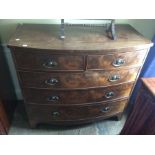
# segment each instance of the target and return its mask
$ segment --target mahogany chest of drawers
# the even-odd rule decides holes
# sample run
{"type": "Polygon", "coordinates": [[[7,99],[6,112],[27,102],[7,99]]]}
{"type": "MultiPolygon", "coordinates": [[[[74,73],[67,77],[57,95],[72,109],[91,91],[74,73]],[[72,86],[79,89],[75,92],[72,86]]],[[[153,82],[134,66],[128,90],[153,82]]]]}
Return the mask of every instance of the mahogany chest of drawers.
{"type": "Polygon", "coordinates": [[[86,27],[70,27],[66,28],[66,38],[63,40],[59,39],[59,25],[28,24],[18,25],[15,35],[10,40],[8,46],[11,50],[15,63],[18,76],[22,90],[25,102],[25,106],[31,127],[35,127],[38,123],[46,123],[64,125],[69,125],[96,121],[115,116],[120,117],[127,105],[133,89],[144,62],[152,43],[128,25],[116,25],[117,40],[112,40],[105,35],[101,27],[94,28],[86,27]]]}

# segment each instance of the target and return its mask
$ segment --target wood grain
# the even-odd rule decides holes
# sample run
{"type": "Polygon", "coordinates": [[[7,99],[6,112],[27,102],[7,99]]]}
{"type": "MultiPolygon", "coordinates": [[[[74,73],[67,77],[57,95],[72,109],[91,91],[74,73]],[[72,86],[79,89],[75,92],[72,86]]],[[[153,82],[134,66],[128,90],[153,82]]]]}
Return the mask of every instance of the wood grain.
{"type": "Polygon", "coordinates": [[[122,101],[102,103],[98,104],[78,106],[64,106],[56,105],[58,106],[46,105],[42,105],[28,104],[26,105],[28,113],[28,115],[31,121],[30,120],[30,125],[31,123],[32,127],[39,123],[58,123],[62,124],[69,123],[71,120],[71,125],[73,121],[80,121],[87,120],[87,122],[90,122],[98,118],[105,118],[116,115],[123,112],[127,102],[127,100],[122,100],[122,101]],[[106,108],[109,107],[109,110],[104,112],[105,107],[106,108]],[[54,115],[55,111],[56,112],[60,113],[58,115],[54,115]]]}
{"type": "Polygon", "coordinates": [[[135,103],[131,112],[128,117],[126,122],[120,134],[123,135],[154,135],[155,133],[155,98],[151,91],[150,92],[152,86],[150,85],[150,81],[154,82],[155,78],[149,78],[149,81],[148,78],[143,78],[141,87],[139,92],[135,103]],[[147,87],[151,86],[150,87],[150,88],[147,87]]]}
{"type": "Polygon", "coordinates": [[[127,68],[139,66],[141,65],[144,59],[146,54],[146,50],[142,50],[144,51],[139,51],[127,52],[123,53],[121,52],[113,54],[101,55],[88,55],[87,65],[87,69],[89,70],[100,69],[112,69],[125,68],[125,67],[127,68]],[[119,59],[122,59],[124,62],[125,63],[119,66],[114,66],[115,61],[119,59]]]}
{"type": "Polygon", "coordinates": [[[16,61],[17,69],[27,70],[42,71],[53,71],[58,70],[60,73],[60,71],[69,70],[84,70],[84,58],[83,56],[71,55],[60,55],[52,54],[51,52],[47,51],[40,52],[36,52],[32,50],[20,50],[16,49],[14,52],[14,54],[16,61]],[[52,66],[48,65],[49,61],[50,62],[56,63],[52,66]]]}
{"type": "Polygon", "coordinates": [[[37,104],[50,104],[48,105],[58,104],[62,105],[62,104],[66,105],[75,104],[80,104],[85,105],[87,102],[87,104],[91,104],[93,102],[101,102],[105,101],[114,100],[127,97],[130,95],[133,85],[133,83],[128,83],[127,84],[117,85],[115,86],[111,86],[104,88],[89,89],[83,90],[48,90],[40,89],[24,88],[23,91],[26,101],[27,102],[31,102],[37,104]],[[111,91],[113,94],[113,96],[109,97],[107,96],[111,91]],[[51,98],[56,96],[58,99],[52,100],[51,98]]]}
{"type": "Polygon", "coordinates": [[[152,44],[149,40],[145,38],[139,33],[135,30],[129,25],[116,25],[117,39],[118,40],[114,41],[107,37],[106,33],[102,27],[95,28],[87,27],[67,27],[65,30],[66,34],[66,38],[62,41],[59,37],[60,29],[59,25],[45,24],[23,24],[18,26],[16,33],[12,37],[9,42],[8,45],[10,47],[34,48],[38,49],[42,49],[69,50],[75,50],[78,54],[79,50],[89,50],[90,53],[93,50],[112,50],[125,48],[142,49],[152,46],[152,44]],[[27,47],[22,46],[27,44],[27,47]],[[16,40],[16,39],[20,39],[21,40],[16,40]]]}
{"type": "Polygon", "coordinates": [[[67,73],[53,73],[33,72],[22,72],[24,71],[19,72],[20,77],[22,85],[22,87],[41,88],[45,88],[52,89],[50,88],[69,89],[74,89],[102,87],[118,84],[131,81],[129,82],[135,81],[139,68],[131,68],[133,69],[129,69],[110,71],[94,71],[96,72],[89,71],[82,73],[71,73],[73,74],[67,73]],[[45,82],[50,79],[57,79],[58,81],[59,82],[54,85],[50,85],[45,82]],[[121,77],[117,81],[111,82],[109,80],[110,77],[114,75],[118,75],[121,77]]]}
{"type": "Polygon", "coordinates": [[[15,33],[9,41],[8,46],[11,50],[13,55],[19,80],[25,100],[25,105],[31,127],[35,127],[36,124],[41,123],[47,123],[63,125],[69,125],[92,122],[114,116],[121,118],[122,114],[135,85],[145,59],[148,53],[149,48],[153,45],[150,40],[145,38],[129,25],[116,25],[117,39],[113,40],[107,37],[103,27],[67,27],[65,30],[65,34],[66,38],[62,41],[59,37],[60,28],[59,25],[35,24],[23,24],[18,27],[15,33]],[[125,60],[123,64],[117,67],[112,64],[117,58],[125,60]],[[112,91],[116,94],[109,98],[105,98],[106,94],[112,91]],[[111,110],[107,112],[103,112],[105,108],[110,108],[111,110]],[[55,100],[59,97],[59,101],[51,101],[51,98],[55,100]],[[52,117],[54,112],[54,116],[60,116],[58,117],[52,117]]]}

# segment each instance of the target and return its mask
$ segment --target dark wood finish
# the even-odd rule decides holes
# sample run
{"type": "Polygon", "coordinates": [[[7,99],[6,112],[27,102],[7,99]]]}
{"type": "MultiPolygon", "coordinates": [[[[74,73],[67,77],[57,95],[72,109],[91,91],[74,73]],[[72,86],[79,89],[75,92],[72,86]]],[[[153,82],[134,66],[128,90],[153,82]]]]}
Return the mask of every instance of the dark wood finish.
{"type": "Polygon", "coordinates": [[[155,134],[155,96],[153,92],[155,92],[155,88],[154,81],[155,83],[155,78],[143,78],[142,81],[142,85],[136,100],[136,102],[121,132],[122,135],[148,135],[155,134]]]}
{"type": "Polygon", "coordinates": [[[130,69],[121,70],[109,71],[99,71],[93,72],[89,71],[82,73],[71,73],[73,74],[67,73],[53,73],[33,72],[19,72],[21,80],[22,86],[22,87],[41,88],[53,88],[72,89],[90,88],[99,87],[103,87],[126,82],[130,82],[135,81],[139,68],[134,68],[130,69]],[[117,80],[112,82],[109,80],[109,78],[115,75],[119,75],[120,77],[121,78],[117,80]],[[58,81],[54,83],[56,84],[51,85],[46,82],[47,80],[51,80],[49,79],[55,79],[58,81]]]}
{"type": "Polygon", "coordinates": [[[32,50],[15,50],[14,53],[16,59],[17,69],[30,70],[48,71],[59,70],[57,71],[66,70],[84,70],[84,58],[83,56],[71,55],[55,55],[50,53],[52,52],[45,52],[47,51],[39,52],[36,53],[36,52],[32,50]],[[53,63],[53,65],[50,65],[50,63],[53,63]]]}
{"type": "Polygon", "coordinates": [[[64,90],[66,91],[60,90],[48,90],[40,89],[24,88],[23,90],[25,98],[26,101],[38,104],[52,104],[50,105],[57,104],[87,104],[85,103],[90,104],[93,102],[100,102],[118,99],[123,98],[125,98],[129,96],[131,92],[133,85],[133,83],[129,83],[125,84],[113,86],[111,86],[104,88],[90,89],[82,90],[64,90]]]}
{"type": "Polygon", "coordinates": [[[72,121],[88,120],[90,121],[99,118],[105,118],[116,115],[123,112],[127,102],[127,100],[123,100],[121,101],[106,103],[105,102],[97,104],[78,106],[77,105],[71,106],[66,106],[54,105],[56,106],[48,105],[42,105],[28,104],[26,105],[30,120],[32,121],[30,122],[33,128],[37,123],[59,123],[59,120],[61,124],[63,120],[66,123],[72,121]]]}
{"type": "Polygon", "coordinates": [[[97,53],[99,50],[105,51],[101,53],[103,54],[104,53],[109,54],[109,50],[112,51],[117,51],[118,49],[127,48],[131,50],[131,48],[134,49],[144,49],[148,47],[149,49],[150,45],[152,45],[151,41],[145,38],[139,33],[129,25],[116,25],[117,40],[115,41],[114,41],[107,37],[106,32],[104,35],[102,27],[95,28],[87,27],[70,27],[66,28],[65,33],[66,31],[66,39],[62,41],[59,37],[59,25],[43,24],[22,24],[24,25],[19,25],[16,32],[12,38],[10,40],[8,44],[9,47],[20,47],[25,48],[44,49],[63,50],[65,53],[65,50],[74,50],[74,54],[81,52],[80,50],[85,51],[89,51],[89,53],[93,52],[95,49],[97,53]],[[22,45],[27,45],[26,47],[22,45]],[[21,40],[16,40],[16,39],[20,39],[21,40]]]}
{"type": "Polygon", "coordinates": [[[115,69],[127,67],[127,68],[132,67],[140,66],[142,64],[146,54],[146,50],[141,51],[129,52],[121,53],[121,52],[119,53],[103,55],[90,55],[88,56],[87,69],[93,70],[96,69],[106,69],[104,70],[111,69],[115,69]],[[116,64],[116,61],[119,59],[121,59],[125,62],[119,65],[116,64]]]}
{"type": "Polygon", "coordinates": [[[3,135],[7,134],[10,124],[5,110],[3,105],[1,101],[0,102],[0,134],[3,135]]]}
{"type": "Polygon", "coordinates": [[[16,33],[10,40],[8,46],[12,51],[18,75],[25,100],[25,106],[27,111],[30,124],[33,128],[37,123],[42,123],[63,124],[68,125],[91,122],[97,120],[101,120],[109,117],[116,116],[120,119],[125,107],[128,103],[128,99],[131,94],[149,49],[153,45],[150,41],[146,39],[129,25],[116,25],[117,40],[114,41],[108,38],[103,32],[101,27],[92,28],[90,27],[68,27],[65,31],[66,39],[62,40],[59,37],[59,25],[26,24],[18,26],[16,33]],[[105,108],[107,112],[100,112],[105,108]],[[108,94],[108,98],[103,98],[108,94]],[[50,65],[50,69],[46,67],[50,65]],[[48,97],[50,101],[46,101],[48,97]],[[50,116],[54,114],[54,118],[50,116]],[[109,106],[112,109],[109,111],[109,106]],[[60,113],[61,115],[57,118],[60,113]],[[119,58],[116,62],[115,60],[119,58]]]}
{"type": "Polygon", "coordinates": [[[143,78],[141,79],[144,84],[152,95],[155,97],[155,78],[143,78]]]}

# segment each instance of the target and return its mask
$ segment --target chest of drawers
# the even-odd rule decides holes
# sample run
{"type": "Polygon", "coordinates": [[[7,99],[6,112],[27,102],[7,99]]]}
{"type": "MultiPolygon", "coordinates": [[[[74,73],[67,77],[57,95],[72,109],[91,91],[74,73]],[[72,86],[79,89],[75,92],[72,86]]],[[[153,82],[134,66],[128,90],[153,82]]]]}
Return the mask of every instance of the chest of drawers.
{"type": "Polygon", "coordinates": [[[18,27],[14,35],[9,41],[8,46],[11,50],[15,64],[18,76],[25,102],[25,106],[31,127],[35,127],[38,123],[46,123],[64,125],[69,125],[96,121],[115,116],[120,117],[127,105],[133,89],[146,57],[149,49],[152,45],[150,41],[146,39],[137,32],[129,25],[116,25],[117,40],[112,40],[104,34],[101,27],[96,28],[82,27],[69,27],[65,29],[66,37],[63,41],[59,39],[59,25],[23,24],[18,27]]]}

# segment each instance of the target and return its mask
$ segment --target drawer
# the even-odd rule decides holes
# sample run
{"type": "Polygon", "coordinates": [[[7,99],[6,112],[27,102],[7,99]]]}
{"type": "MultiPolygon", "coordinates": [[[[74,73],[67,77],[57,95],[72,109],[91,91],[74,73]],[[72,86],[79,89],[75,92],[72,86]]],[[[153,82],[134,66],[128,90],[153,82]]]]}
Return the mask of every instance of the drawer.
{"type": "Polygon", "coordinates": [[[15,50],[14,53],[17,69],[24,70],[28,70],[45,71],[62,70],[83,70],[84,68],[84,58],[83,56],[59,55],[55,55],[50,52],[42,51],[44,52],[34,51],[36,52],[30,51],[25,51],[15,50]]]}
{"type": "Polygon", "coordinates": [[[20,77],[22,85],[22,87],[40,88],[44,88],[63,89],[73,89],[90,88],[108,86],[121,83],[135,81],[139,68],[134,68],[130,69],[117,70],[105,71],[88,71],[81,73],[57,73],[37,72],[19,72],[20,77]]]}
{"type": "Polygon", "coordinates": [[[116,114],[122,113],[127,103],[127,100],[124,100],[120,101],[105,103],[96,104],[84,106],[61,106],[44,105],[26,104],[28,115],[31,119],[31,121],[36,122],[44,123],[48,122],[59,121],[69,121],[80,120],[91,119],[108,117],[112,116],[116,114]]]}
{"type": "Polygon", "coordinates": [[[142,50],[142,51],[129,52],[123,53],[119,53],[103,55],[89,55],[87,59],[87,68],[88,70],[98,69],[115,69],[125,67],[131,67],[138,66],[142,64],[144,59],[146,55],[146,50],[142,50]]]}
{"type": "Polygon", "coordinates": [[[66,91],[60,90],[51,90],[37,89],[27,88],[23,89],[24,95],[27,102],[30,102],[38,104],[49,104],[53,105],[57,104],[61,105],[62,104],[82,104],[86,103],[99,102],[112,100],[117,99],[128,97],[129,97],[131,91],[133,86],[133,83],[126,83],[128,84],[124,84],[115,86],[111,86],[103,88],[92,89],[84,90],[64,90],[66,91]]]}

